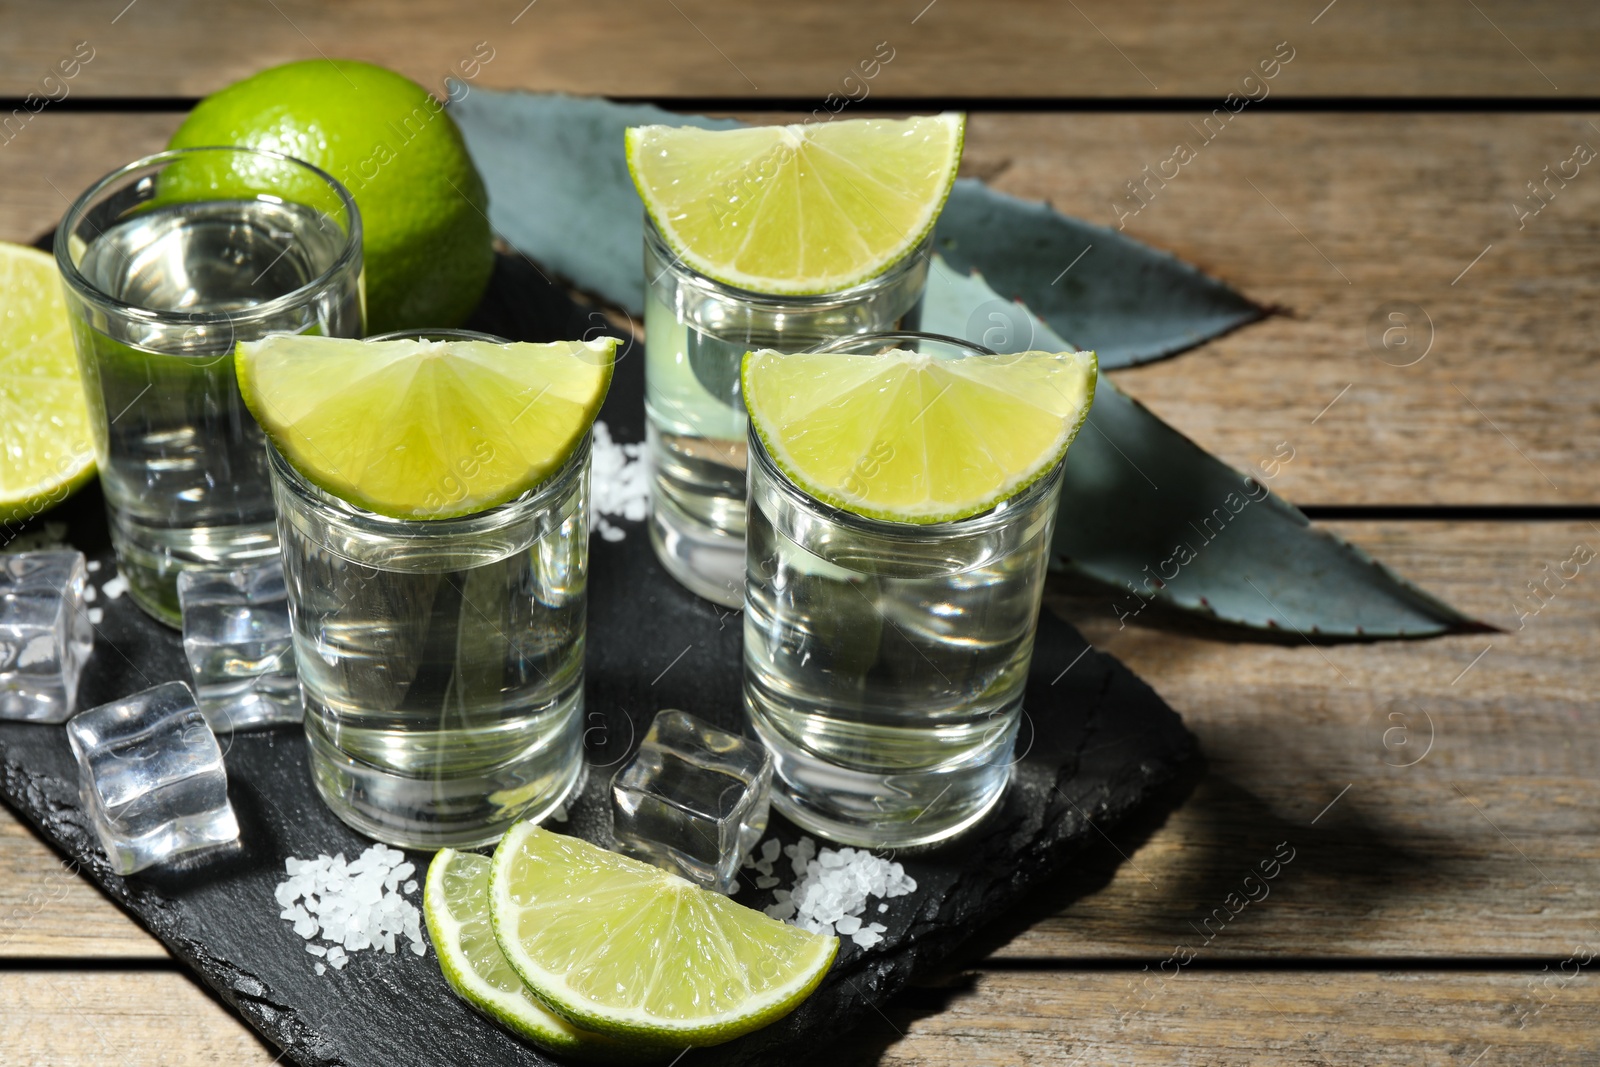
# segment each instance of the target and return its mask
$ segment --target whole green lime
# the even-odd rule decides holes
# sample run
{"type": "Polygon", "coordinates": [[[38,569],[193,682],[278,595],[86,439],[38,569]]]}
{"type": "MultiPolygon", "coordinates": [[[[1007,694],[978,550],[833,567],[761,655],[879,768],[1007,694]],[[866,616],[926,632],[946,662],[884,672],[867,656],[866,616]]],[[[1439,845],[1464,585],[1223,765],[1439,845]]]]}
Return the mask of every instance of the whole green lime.
{"type": "Polygon", "coordinates": [[[312,163],[333,175],[352,193],[363,217],[368,332],[459,325],[479,302],[494,264],[486,191],[456,126],[439,101],[411,80],[384,68],[358,61],[318,59],[294,62],[267,69],[210,95],[200,102],[174,134],[169,148],[232,144],[276,151],[312,163]]]}

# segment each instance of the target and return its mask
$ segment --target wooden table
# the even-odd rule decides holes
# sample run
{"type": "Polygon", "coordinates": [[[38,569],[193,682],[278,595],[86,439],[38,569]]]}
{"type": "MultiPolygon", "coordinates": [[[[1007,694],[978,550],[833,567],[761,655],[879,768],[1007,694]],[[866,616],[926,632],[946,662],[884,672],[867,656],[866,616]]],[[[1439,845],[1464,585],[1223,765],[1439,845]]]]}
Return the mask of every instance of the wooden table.
{"type": "MultiPolygon", "coordinates": [[[[1180,358],[1116,374],[1117,382],[1213,452],[1243,468],[1287,442],[1295,453],[1274,488],[1410,577],[1507,632],[1421,642],[1331,647],[1233,643],[1116,625],[1108,610],[1079,604],[1074,618],[1098,646],[1121,657],[1187,718],[1211,761],[1205,782],[1162,827],[1109,840],[1025,914],[1004,916],[964,967],[903,997],[849,1041],[853,1061],[890,1063],[1589,1064],[1600,1062],[1600,995],[1589,960],[1600,953],[1600,710],[1594,701],[1600,561],[1550,591],[1537,613],[1528,591],[1583,545],[1600,552],[1600,170],[1548,185],[1538,214],[1528,191],[1582,144],[1600,147],[1600,7],[1549,0],[1295,0],[1291,2],[1107,0],[864,0],[738,5],[721,0],[418,2],[407,0],[113,0],[43,4],[0,1],[0,89],[6,113],[82,40],[94,51],[69,91],[0,146],[0,238],[27,242],[47,230],[77,192],[110,167],[161,147],[193,99],[266,65],[320,54],[364,58],[398,68],[433,89],[484,41],[494,53],[472,84],[635,97],[729,113],[809,111],[883,41],[895,56],[871,84],[870,105],[894,112],[960,106],[972,112],[965,171],[1092,221],[1115,225],[1126,182],[1165,160],[1228,93],[1262,95],[1125,223],[1128,233],[1189,260],[1282,313],[1180,358]],[[1394,299],[1423,307],[1433,345],[1412,365],[1368,345],[1369,318],[1394,299]],[[1265,898],[1231,914],[1246,872],[1291,854],[1265,898]],[[1294,57],[1264,86],[1245,77],[1286,48],[1294,57]]],[[[11,815],[0,813],[0,1063],[270,1064],[271,1051],[11,815]]]]}

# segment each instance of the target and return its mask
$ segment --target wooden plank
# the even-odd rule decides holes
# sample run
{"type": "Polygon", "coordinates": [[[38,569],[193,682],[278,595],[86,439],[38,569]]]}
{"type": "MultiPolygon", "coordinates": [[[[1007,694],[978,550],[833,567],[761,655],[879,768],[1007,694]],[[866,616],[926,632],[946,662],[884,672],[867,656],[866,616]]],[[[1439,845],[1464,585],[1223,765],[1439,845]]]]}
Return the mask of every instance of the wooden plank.
{"type": "MultiPolygon", "coordinates": [[[[1572,144],[1600,140],[1582,117],[1510,115],[1253,115],[1245,114],[1131,218],[1127,232],[1195,263],[1283,314],[1210,344],[1202,352],[1115,375],[1120,383],[1213,453],[1246,470],[1285,444],[1295,452],[1273,487],[1298,503],[1600,503],[1593,471],[1600,460],[1600,365],[1591,358],[1592,308],[1600,306],[1600,183],[1586,169],[1520,230],[1510,205],[1542,167],[1569,158],[1572,144]],[[1413,350],[1368,347],[1368,321],[1393,299],[1415,302],[1432,318],[1435,340],[1426,357],[1407,367],[1413,350]]],[[[1114,225],[1112,204],[1129,180],[1168,157],[1176,139],[1199,140],[1181,115],[983,115],[972,120],[966,167],[1016,196],[1052,200],[1063,212],[1114,225]]],[[[110,167],[163,145],[179,116],[46,113],[0,154],[0,238],[28,241],[52,225],[69,198],[110,167]]],[[[1093,269],[1093,252],[1073,269],[1093,269]]]]}
{"type": "Polygon", "coordinates": [[[1285,95],[1502,94],[1533,97],[1600,92],[1600,71],[1590,59],[1600,37],[1600,14],[1592,6],[1547,0],[1516,4],[1495,0],[1473,7],[1440,0],[1397,6],[1370,0],[1264,6],[1237,0],[1172,5],[1150,0],[1086,0],[1066,6],[1031,0],[978,4],[837,0],[801,5],[753,5],[707,0],[643,6],[615,0],[432,4],[409,0],[360,0],[332,5],[309,0],[186,0],[109,6],[93,15],[78,7],[7,0],[0,8],[0,92],[18,95],[39,89],[38,81],[85,39],[95,51],[67,87],[85,95],[201,95],[272,64],[303,58],[346,56],[394,66],[434,90],[476,52],[494,56],[475,78],[482,85],[618,95],[823,96],[861,89],[840,83],[885,40],[895,57],[867,87],[877,95],[1123,96],[1221,96],[1253,89],[1240,82],[1285,39],[1298,51],[1295,66],[1269,89],[1285,95]]]}
{"type": "Polygon", "coordinates": [[[160,943],[117,908],[55,851],[41,841],[8,809],[0,806],[0,958],[53,958],[122,957],[158,959],[169,958],[160,943]]]}
{"type": "Polygon", "coordinates": [[[45,111],[0,150],[0,239],[27,244],[54,228],[73,200],[99,178],[128,162],[162,150],[184,116],[173,114],[80,114],[45,111]]]}
{"type": "MultiPolygon", "coordinates": [[[[1287,442],[1295,454],[1272,488],[1299,503],[1600,503],[1600,366],[1593,358],[1591,310],[1600,304],[1600,179],[1584,170],[1521,228],[1511,205],[1524,203],[1525,185],[1572,156],[1575,143],[1600,147],[1600,130],[1578,116],[1415,115],[1250,115],[1247,111],[1208,146],[1195,131],[1203,116],[982,116],[972,121],[965,162],[1004,192],[1049,201],[1065,213],[1115,227],[1126,210],[1126,233],[1179,256],[1285,313],[1210,344],[1205,352],[1116,375],[1117,382],[1213,453],[1246,470],[1287,442]],[[1142,209],[1124,184],[1159,168],[1181,142],[1199,154],[1163,187],[1151,180],[1142,209]],[[1413,303],[1409,347],[1381,345],[1393,301],[1413,303]]],[[[1093,252],[1073,269],[1093,270],[1093,252]]]]}
{"type": "Polygon", "coordinates": [[[0,972],[0,998],[7,1007],[0,1015],[0,1062],[17,1067],[77,1067],[84,1064],[115,1064],[130,1067],[184,1067],[225,1063],[248,1067],[266,1067],[279,1062],[277,1052],[256,1036],[237,1016],[180,972],[0,972]]]}
{"type": "MultiPolygon", "coordinates": [[[[1359,1063],[1379,1067],[1427,1063],[1477,1067],[1516,1064],[1562,1067],[1593,1064],[1593,1018],[1600,1005],[1600,985],[1576,961],[1546,973],[1207,973],[1191,970],[1163,976],[1140,973],[987,972],[959,977],[944,988],[913,990],[829,1051],[830,1062],[928,1067],[1009,1067],[1018,1063],[1164,1065],[1359,1063]]],[[[267,1067],[277,1059],[239,1020],[180,974],[69,973],[1,974],[0,1057],[6,1064],[59,1065],[114,1063],[139,1067],[188,1067],[222,1062],[267,1067]]],[[[449,1060],[444,1046],[428,1053],[449,1060]]]]}
{"type": "MultiPolygon", "coordinates": [[[[1579,937],[1600,936],[1600,890],[1592,876],[1600,856],[1599,711],[1593,701],[1592,621],[1600,611],[1600,556],[1564,588],[1552,580],[1547,605],[1518,628],[1515,598],[1583,545],[1600,554],[1600,531],[1584,523],[1359,524],[1335,528],[1458,605],[1512,631],[1506,634],[1331,648],[1220,642],[1135,627],[1120,632],[1107,604],[1080,601],[1068,607],[1095,645],[1122,658],[1182,713],[1201,739],[1212,773],[1193,798],[1139,848],[1132,842],[1079,861],[1056,888],[990,930],[973,954],[997,948],[1000,957],[1165,959],[1182,943],[1204,956],[1559,956],[1579,937]],[[1262,890],[1258,873],[1287,840],[1294,856],[1262,890]],[[1230,892],[1263,897],[1241,910],[1230,892]]],[[[0,956],[157,955],[156,945],[87,885],[65,884],[53,854],[27,834],[0,824],[0,956]]]]}
{"type": "Polygon", "coordinates": [[[1001,955],[1063,958],[1121,956],[1164,959],[1181,946],[1212,957],[1363,955],[1565,955],[1576,940],[1600,937],[1600,888],[1593,875],[1600,857],[1599,710],[1594,701],[1593,621],[1600,609],[1600,531],[1589,523],[1405,524],[1338,523],[1334,528],[1461,607],[1509,631],[1421,642],[1327,647],[1225,643],[1135,627],[1120,631],[1108,605],[1081,601],[1066,608],[1096,646],[1121,658],[1177,709],[1200,738],[1211,772],[1190,802],[1117,869],[1103,889],[1063,908],[1060,899],[1098,886],[1119,856],[1108,847],[1030,914],[1011,918],[1001,955]],[[1571,581],[1545,576],[1595,553],[1571,581]],[[1528,593],[1527,582],[1549,582],[1542,609],[1528,593]],[[1267,884],[1261,864],[1279,875],[1267,884]]]}
{"type": "MultiPolygon", "coordinates": [[[[917,1005],[897,1004],[886,1019],[862,1027],[862,1042],[874,1035],[889,1043],[879,1065],[978,1067],[1042,1064],[1180,1065],[1187,1067],[1226,1065],[1340,1064],[1387,1065],[1445,1064],[1463,1067],[1533,1064],[1549,1067],[1593,1064],[1594,1012],[1600,1004],[1600,986],[1588,972],[1561,974],[1553,967],[1550,974],[1390,973],[1371,974],[1289,973],[1074,974],[1068,973],[982,973],[943,996],[928,990],[917,1005]]],[[[849,1061],[874,1062],[862,1053],[849,1061]]]]}

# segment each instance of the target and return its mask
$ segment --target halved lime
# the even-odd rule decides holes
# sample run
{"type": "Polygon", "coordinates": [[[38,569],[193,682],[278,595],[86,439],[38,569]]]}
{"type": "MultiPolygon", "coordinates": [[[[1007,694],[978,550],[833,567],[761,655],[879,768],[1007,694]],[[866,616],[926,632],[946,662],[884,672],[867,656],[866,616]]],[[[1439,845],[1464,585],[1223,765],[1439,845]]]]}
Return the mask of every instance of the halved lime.
{"type": "Polygon", "coordinates": [[[1098,365],[1093,352],[1038,352],[941,358],[931,354],[894,349],[872,354],[750,352],[742,363],[742,392],[752,422],[773,461],[795,484],[825,503],[869,517],[912,523],[944,523],[977,514],[1022,491],[1054,466],[1078,432],[1092,404],[1098,365]]]}
{"type": "Polygon", "coordinates": [[[719,1044],[770,1023],[791,1011],[812,992],[829,969],[838,947],[838,940],[789,926],[657,868],[524,822],[510,829],[495,852],[489,894],[494,931],[505,957],[537,997],[582,1028],[602,1033],[683,1045],[719,1044]]]}
{"type": "Polygon", "coordinates": [[[53,257],[36,249],[0,242],[0,522],[30,517],[65,499],[95,473],[95,463],[90,421],[58,271],[53,257]]]}
{"type": "Polygon", "coordinates": [[[377,513],[399,518],[434,519],[476,513],[516,498],[556,472],[579,446],[595,419],[610,383],[616,339],[542,344],[403,340],[375,342],[295,335],[277,335],[237,345],[238,383],[247,406],[275,445],[305,478],[337,497],[377,513]]]}
{"type": "Polygon", "coordinates": [[[775,294],[813,294],[850,288],[879,275],[917,246],[932,228],[954,181],[962,150],[965,116],[957,112],[902,120],[864,119],[715,131],[658,125],[629,128],[626,138],[628,166],[646,209],[669,246],[693,269],[737,288],[775,294]]]}
{"type": "Polygon", "coordinates": [[[445,977],[453,990],[473,1007],[539,1047],[561,1055],[604,1062],[644,1063],[669,1058],[676,1048],[627,1045],[574,1027],[532,995],[506,960],[493,935],[488,898],[491,861],[486,856],[446,848],[439,851],[430,864],[424,891],[424,916],[445,977]]]}

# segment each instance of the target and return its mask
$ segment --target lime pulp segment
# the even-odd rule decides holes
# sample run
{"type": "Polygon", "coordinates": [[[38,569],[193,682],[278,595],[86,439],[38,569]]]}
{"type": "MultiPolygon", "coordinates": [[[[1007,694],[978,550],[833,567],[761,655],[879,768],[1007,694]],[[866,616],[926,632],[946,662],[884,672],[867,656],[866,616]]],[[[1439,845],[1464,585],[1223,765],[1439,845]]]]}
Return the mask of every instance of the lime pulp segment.
{"type": "Polygon", "coordinates": [[[0,522],[26,518],[60,502],[95,473],[95,461],[88,410],[58,272],[53,257],[36,249],[0,242],[0,522]]]}
{"type": "Polygon", "coordinates": [[[785,925],[668,872],[523,822],[509,831],[495,852],[490,885],[491,914],[497,940],[513,968],[540,999],[582,1028],[606,1034],[684,1045],[710,1045],[729,1040],[781,1018],[807,997],[826,974],[837,950],[838,940],[785,925]]]}
{"type": "Polygon", "coordinates": [[[893,350],[871,354],[750,352],[742,365],[742,392],[753,424],[773,461],[795,484],[825,503],[869,517],[922,524],[952,521],[984,512],[1027,488],[1059,461],[1088,414],[1098,375],[1093,352],[1034,352],[942,358],[927,353],[893,350]]]}
{"type": "Polygon", "coordinates": [[[597,415],[610,381],[616,341],[493,344],[488,342],[399,340],[374,342],[318,337],[279,335],[239,344],[236,355],[239,385],[248,407],[276,447],[303,476],[327,492],[373,512],[400,518],[435,519],[476,513],[514,499],[554,474],[580,446],[597,415]]]}
{"type": "Polygon", "coordinates": [[[548,1052],[607,1062],[647,1062],[665,1058],[674,1050],[645,1046],[629,1046],[577,1029],[531,994],[505,958],[494,938],[489,912],[488,891],[491,862],[487,856],[443,848],[430,864],[424,894],[424,914],[445,978],[455,992],[476,1009],[548,1052]]]}
{"type": "Polygon", "coordinates": [[[864,119],[714,131],[694,127],[648,126],[629,128],[626,141],[628,164],[645,208],[669,246],[693,269],[732,286],[761,293],[804,294],[832,292],[858,285],[880,274],[915,249],[930,232],[954,182],[964,138],[964,115],[948,113],[902,120],[864,119]]]}

